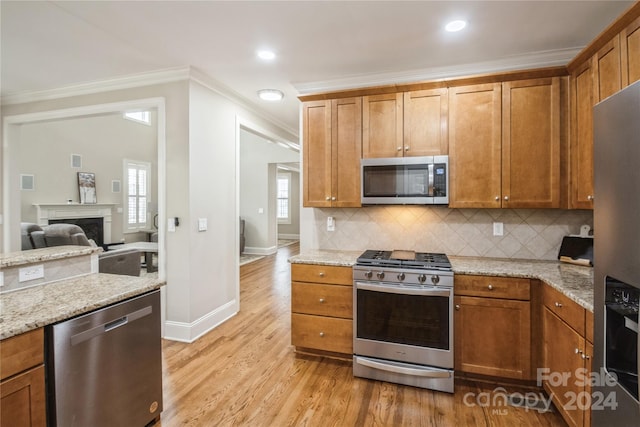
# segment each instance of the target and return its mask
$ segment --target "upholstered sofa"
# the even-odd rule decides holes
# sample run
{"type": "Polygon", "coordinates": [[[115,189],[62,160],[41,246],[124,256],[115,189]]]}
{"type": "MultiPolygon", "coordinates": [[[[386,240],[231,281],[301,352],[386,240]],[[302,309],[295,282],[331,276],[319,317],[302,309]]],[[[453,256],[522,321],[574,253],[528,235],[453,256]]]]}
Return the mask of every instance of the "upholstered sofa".
{"type": "MultiPolygon", "coordinates": [[[[42,227],[32,223],[21,223],[21,234],[22,250],[26,250],[65,245],[94,246],[95,244],[87,238],[83,230],[78,225],[62,223],[53,224],[42,227]]],[[[99,254],[99,272],[124,275],[140,276],[141,256],[140,251],[128,249],[116,249],[99,254]]]]}

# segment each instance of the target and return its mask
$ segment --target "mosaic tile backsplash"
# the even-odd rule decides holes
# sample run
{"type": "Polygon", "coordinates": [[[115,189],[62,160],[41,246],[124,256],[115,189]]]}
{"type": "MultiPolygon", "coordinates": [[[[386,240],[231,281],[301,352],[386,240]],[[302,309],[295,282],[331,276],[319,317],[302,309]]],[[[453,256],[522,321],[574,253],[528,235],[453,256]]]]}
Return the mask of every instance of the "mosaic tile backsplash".
{"type": "Polygon", "coordinates": [[[579,234],[581,225],[586,224],[593,228],[593,212],[589,210],[525,209],[450,209],[446,207],[404,206],[379,206],[353,209],[313,209],[313,236],[303,236],[302,249],[324,249],[353,250],[380,249],[388,250],[401,249],[429,252],[442,252],[449,255],[551,260],[556,260],[563,236],[571,234],[579,234]],[[503,236],[493,236],[493,222],[503,222],[503,236]],[[326,226],[329,215],[335,218],[335,231],[329,233],[326,226]]]}

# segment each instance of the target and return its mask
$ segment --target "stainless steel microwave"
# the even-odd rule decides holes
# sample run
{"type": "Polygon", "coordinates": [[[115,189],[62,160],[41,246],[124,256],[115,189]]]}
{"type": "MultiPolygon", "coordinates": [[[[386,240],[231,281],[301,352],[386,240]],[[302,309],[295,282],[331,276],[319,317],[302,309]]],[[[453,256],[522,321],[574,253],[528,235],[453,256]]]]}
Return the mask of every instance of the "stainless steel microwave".
{"type": "Polygon", "coordinates": [[[362,205],[381,204],[449,204],[449,198],[448,185],[449,187],[448,156],[441,156],[404,157],[394,158],[373,158],[361,159],[361,175],[362,179],[361,194],[362,205]]]}

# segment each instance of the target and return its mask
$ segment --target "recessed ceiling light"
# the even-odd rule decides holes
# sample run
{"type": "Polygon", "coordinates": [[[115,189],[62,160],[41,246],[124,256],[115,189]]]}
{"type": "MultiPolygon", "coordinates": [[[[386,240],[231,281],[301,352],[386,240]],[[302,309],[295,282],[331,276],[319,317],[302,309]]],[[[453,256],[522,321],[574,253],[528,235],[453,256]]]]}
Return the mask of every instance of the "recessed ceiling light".
{"type": "Polygon", "coordinates": [[[262,89],[257,92],[259,97],[263,100],[268,101],[280,101],[284,96],[283,92],[279,90],[275,89],[262,89]]]}
{"type": "Polygon", "coordinates": [[[269,50],[261,50],[257,52],[257,56],[261,59],[266,60],[271,60],[275,59],[276,56],[275,53],[269,50]]]}
{"type": "Polygon", "coordinates": [[[462,30],[466,25],[466,21],[460,20],[455,20],[450,22],[445,26],[445,30],[449,32],[456,32],[462,30]]]}

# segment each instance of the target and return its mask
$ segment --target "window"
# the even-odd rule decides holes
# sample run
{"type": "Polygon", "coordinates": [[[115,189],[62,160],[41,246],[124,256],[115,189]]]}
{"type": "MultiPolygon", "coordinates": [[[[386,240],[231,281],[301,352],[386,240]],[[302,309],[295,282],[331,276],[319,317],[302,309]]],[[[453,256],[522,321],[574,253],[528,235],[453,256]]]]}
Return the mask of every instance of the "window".
{"type": "Polygon", "coordinates": [[[290,203],[291,175],[288,173],[278,173],[277,178],[277,218],[279,223],[290,224],[290,203]]]}
{"type": "Polygon", "coordinates": [[[138,122],[143,124],[150,125],[150,115],[149,111],[138,111],[134,112],[125,112],[124,114],[124,118],[127,119],[138,122]]]}
{"type": "Polygon", "coordinates": [[[148,228],[148,217],[147,206],[150,201],[149,197],[150,193],[150,171],[151,167],[150,163],[137,161],[125,160],[124,163],[126,190],[125,198],[126,212],[126,228],[129,230],[143,229],[148,228]]]}

